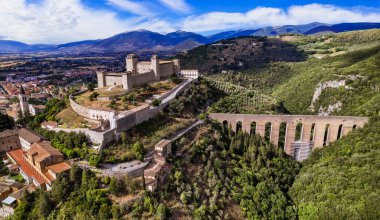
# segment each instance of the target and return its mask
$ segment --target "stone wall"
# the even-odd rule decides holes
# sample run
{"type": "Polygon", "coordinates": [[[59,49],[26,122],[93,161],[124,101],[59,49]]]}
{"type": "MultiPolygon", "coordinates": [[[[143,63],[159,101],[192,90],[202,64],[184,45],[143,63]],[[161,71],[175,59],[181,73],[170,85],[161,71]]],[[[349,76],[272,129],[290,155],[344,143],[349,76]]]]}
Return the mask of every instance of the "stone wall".
{"type": "Polygon", "coordinates": [[[151,72],[152,71],[152,67],[151,64],[141,63],[137,63],[137,71],[138,73],[142,73],[151,72]]]}
{"type": "Polygon", "coordinates": [[[128,89],[131,89],[136,86],[141,85],[145,83],[150,82],[155,80],[155,76],[153,71],[152,71],[144,73],[135,75],[127,75],[128,87],[128,89]],[[129,86],[132,86],[132,88],[129,88],[129,86]]]}
{"type": "Polygon", "coordinates": [[[286,153],[293,156],[294,152],[290,145],[295,142],[296,130],[297,124],[301,123],[302,125],[300,141],[307,142],[313,141],[315,147],[321,147],[330,143],[345,135],[356,127],[363,127],[366,122],[367,124],[368,118],[366,117],[342,116],[325,116],[303,115],[264,115],[242,114],[234,114],[210,113],[209,117],[221,123],[226,123],[230,124],[233,130],[236,130],[238,122],[241,122],[242,130],[249,133],[256,133],[263,137],[265,136],[265,125],[270,122],[270,141],[274,144],[278,146],[280,126],[282,123],[286,123],[285,148],[286,153]],[[255,124],[256,129],[251,131],[252,124],[255,124]],[[325,134],[327,131],[327,136],[325,140],[325,134]]]}
{"type": "Polygon", "coordinates": [[[95,120],[109,120],[110,122],[110,127],[113,128],[115,127],[115,112],[113,111],[107,111],[92,109],[85,107],[76,103],[73,97],[82,93],[86,91],[82,91],[78,93],[76,93],[74,94],[69,97],[71,106],[76,113],[86,118],[92,119],[95,120]]]}
{"type": "Polygon", "coordinates": [[[122,76],[120,75],[121,76],[110,75],[106,75],[105,78],[106,84],[104,85],[109,86],[118,85],[122,85],[122,76]]]}
{"type": "Polygon", "coordinates": [[[159,70],[160,74],[160,78],[163,78],[168,77],[172,75],[173,75],[174,71],[174,67],[173,62],[169,62],[171,63],[167,63],[161,64],[159,65],[160,71],[159,70]]]}

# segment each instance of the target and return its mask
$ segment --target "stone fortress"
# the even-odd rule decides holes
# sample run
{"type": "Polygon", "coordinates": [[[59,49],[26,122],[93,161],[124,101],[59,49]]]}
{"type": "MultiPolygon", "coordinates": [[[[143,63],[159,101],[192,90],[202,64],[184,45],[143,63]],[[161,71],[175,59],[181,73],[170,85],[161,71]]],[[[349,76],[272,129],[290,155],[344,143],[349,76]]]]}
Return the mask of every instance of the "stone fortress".
{"type": "Polygon", "coordinates": [[[180,59],[168,61],[160,60],[157,55],[153,55],[150,61],[138,61],[137,56],[133,54],[129,54],[126,59],[126,72],[122,73],[113,73],[97,72],[98,84],[98,89],[105,87],[111,88],[117,86],[121,86],[127,92],[137,87],[148,83],[155,82],[166,79],[173,75],[180,77],[184,80],[171,90],[157,97],[160,102],[159,106],[153,106],[152,103],[147,102],[137,107],[125,111],[109,110],[103,110],[91,108],[81,105],[75,101],[75,96],[82,94],[87,91],[81,91],[69,97],[70,105],[75,112],[86,119],[99,122],[99,126],[95,129],[83,128],[79,128],[69,129],[56,127],[49,130],[72,132],[81,132],[88,136],[89,140],[96,146],[101,148],[110,142],[118,138],[121,132],[125,131],[155,116],[167,106],[169,102],[191,85],[192,82],[197,79],[199,75],[198,70],[182,70],[180,67],[180,59]]]}
{"type": "Polygon", "coordinates": [[[198,70],[180,70],[180,59],[175,59],[170,61],[160,60],[157,55],[153,55],[150,61],[138,61],[138,57],[134,54],[129,54],[126,59],[126,72],[122,73],[115,73],[97,72],[98,88],[102,88],[108,86],[114,86],[121,85],[124,89],[128,91],[136,87],[152,81],[159,81],[160,79],[169,77],[174,74],[184,77],[193,78],[198,78],[198,70]]]}

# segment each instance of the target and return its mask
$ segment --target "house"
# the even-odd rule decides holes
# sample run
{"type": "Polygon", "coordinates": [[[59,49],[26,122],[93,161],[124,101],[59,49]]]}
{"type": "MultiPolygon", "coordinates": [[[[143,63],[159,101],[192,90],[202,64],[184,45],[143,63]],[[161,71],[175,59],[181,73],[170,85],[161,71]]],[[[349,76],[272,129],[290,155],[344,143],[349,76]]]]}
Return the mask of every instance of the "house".
{"type": "Polygon", "coordinates": [[[41,140],[45,140],[45,138],[38,134],[28,129],[23,128],[18,130],[19,138],[21,146],[24,151],[26,151],[30,148],[33,143],[43,141],[41,140]]]}
{"type": "Polygon", "coordinates": [[[172,147],[171,141],[166,139],[162,139],[162,140],[158,142],[155,146],[155,150],[160,156],[165,157],[171,153],[171,145],[172,147]]]}
{"type": "Polygon", "coordinates": [[[25,151],[29,149],[34,142],[39,142],[45,139],[45,138],[38,134],[28,129],[22,128],[23,129],[13,130],[6,130],[2,132],[0,132],[0,152],[2,152],[21,148],[25,151]]]}
{"type": "Polygon", "coordinates": [[[42,141],[33,143],[30,148],[26,151],[19,149],[8,151],[7,154],[11,161],[19,166],[20,175],[21,174],[28,184],[34,184],[36,187],[43,188],[50,190],[52,184],[60,173],[65,172],[72,167],[64,161],[64,156],[56,149],[50,145],[50,142],[46,141],[42,141]]]}
{"type": "Polygon", "coordinates": [[[165,158],[156,153],[155,153],[151,162],[145,170],[144,169],[145,187],[146,189],[153,192],[157,187],[159,183],[163,183],[168,175],[170,170],[170,165],[166,162],[165,158]]]}
{"type": "Polygon", "coordinates": [[[53,121],[45,121],[41,123],[41,127],[45,129],[51,129],[56,128],[58,127],[58,123],[53,121]]]}

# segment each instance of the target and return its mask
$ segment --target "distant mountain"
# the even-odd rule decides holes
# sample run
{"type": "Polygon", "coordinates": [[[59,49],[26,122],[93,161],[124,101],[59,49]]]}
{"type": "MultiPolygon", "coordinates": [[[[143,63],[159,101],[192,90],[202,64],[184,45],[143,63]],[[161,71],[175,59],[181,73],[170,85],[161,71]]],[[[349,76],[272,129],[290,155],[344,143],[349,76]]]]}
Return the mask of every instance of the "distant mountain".
{"type": "Polygon", "coordinates": [[[380,28],[380,23],[345,23],[333,25],[318,23],[311,23],[304,25],[288,25],[276,27],[267,27],[254,30],[248,30],[226,31],[211,35],[206,37],[192,32],[178,31],[166,34],[162,34],[145,30],[140,30],[121,33],[105,39],[93,40],[87,40],[56,45],[47,45],[43,44],[33,45],[29,45],[21,42],[6,40],[0,40],[0,53],[25,52],[35,52],[42,51],[64,53],[114,52],[150,51],[169,51],[174,52],[185,51],[201,45],[215,42],[220,40],[248,36],[273,36],[292,33],[299,34],[313,34],[323,32],[341,32],[355,30],[359,30],[375,28],[380,28]]]}
{"type": "Polygon", "coordinates": [[[239,30],[235,31],[227,31],[223,32],[208,36],[207,39],[208,37],[209,42],[213,42],[225,39],[236,38],[236,37],[249,36],[256,32],[256,30],[239,30]]]}
{"type": "Polygon", "coordinates": [[[328,25],[318,26],[311,29],[304,33],[307,35],[314,34],[322,32],[332,32],[336,33],[350,31],[359,30],[372,29],[376,28],[380,28],[380,23],[340,23],[342,24],[328,25]]]}
{"type": "Polygon", "coordinates": [[[24,50],[29,47],[29,45],[21,42],[8,40],[0,40],[0,52],[8,53],[11,52],[18,52],[22,50],[24,50]]]}
{"type": "Polygon", "coordinates": [[[305,32],[309,31],[309,30],[322,25],[327,25],[322,23],[318,23],[314,22],[316,23],[312,23],[304,25],[289,25],[274,27],[267,27],[259,29],[253,33],[252,34],[252,35],[257,36],[275,36],[283,34],[290,34],[288,33],[297,34],[305,34],[305,32]]]}

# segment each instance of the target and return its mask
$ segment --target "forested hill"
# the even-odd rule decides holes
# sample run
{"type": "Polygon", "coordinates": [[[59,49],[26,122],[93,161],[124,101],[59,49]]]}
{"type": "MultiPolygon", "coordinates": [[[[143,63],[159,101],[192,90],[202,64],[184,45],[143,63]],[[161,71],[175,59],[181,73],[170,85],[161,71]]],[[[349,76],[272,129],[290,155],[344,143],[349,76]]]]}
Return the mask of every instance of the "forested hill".
{"type": "Polygon", "coordinates": [[[296,47],[296,51],[301,51],[309,56],[306,61],[291,62],[287,61],[262,63],[251,68],[240,71],[235,71],[225,74],[219,74],[211,76],[218,79],[267,93],[283,101],[284,105],[292,114],[308,114],[327,113],[333,115],[361,115],[370,116],[380,111],[380,29],[375,30],[361,31],[322,36],[285,36],[281,39],[296,47]]]}
{"type": "Polygon", "coordinates": [[[305,60],[306,58],[305,54],[298,50],[296,46],[294,45],[276,38],[258,37],[243,37],[241,38],[237,38],[219,41],[215,43],[197,47],[183,54],[178,55],[175,57],[181,59],[181,66],[185,68],[194,68],[203,73],[219,73],[224,70],[245,70],[264,63],[284,61],[292,62],[305,60]]]}
{"type": "Polygon", "coordinates": [[[303,167],[290,191],[291,196],[298,207],[299,219],[380,219],[380,210],[378,205],[380,202],[380,175],[379,171],[380,167],[380,117],[378,116],[373,118],[363,129],[356,130],[343,138],[324,148],[314,150],[310,158],[303,162],[303,167]]]}

